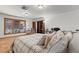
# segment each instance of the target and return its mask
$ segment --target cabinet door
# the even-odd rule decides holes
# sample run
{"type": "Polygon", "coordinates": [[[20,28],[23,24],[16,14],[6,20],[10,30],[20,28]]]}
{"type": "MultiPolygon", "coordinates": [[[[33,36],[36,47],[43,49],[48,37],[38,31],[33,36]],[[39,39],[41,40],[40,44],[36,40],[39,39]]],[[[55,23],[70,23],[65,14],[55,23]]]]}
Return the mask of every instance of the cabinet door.
{"type": "Polygon", "coordinates": [[[22,20],[14,20],[14,33],[24,33],[26,30],[26,21],[22,20]]]}
{"type": "Polygon", "coordinates": [[[13,20],[11,19],[5,18],[4,21],[4,34],[12,34],[13,32],[13,20]]]}
{"type": "Polygon", "coordinates": [[[36,31],[36,22],[32,22],[32,28],[35,33],[36,31]]]}
{"type": "Polygon", "coordinates": [[[19,24],[19,29],[21,34],[22,33],[26,31],[26,21],[22,20],[21,20],[19,24]]]}

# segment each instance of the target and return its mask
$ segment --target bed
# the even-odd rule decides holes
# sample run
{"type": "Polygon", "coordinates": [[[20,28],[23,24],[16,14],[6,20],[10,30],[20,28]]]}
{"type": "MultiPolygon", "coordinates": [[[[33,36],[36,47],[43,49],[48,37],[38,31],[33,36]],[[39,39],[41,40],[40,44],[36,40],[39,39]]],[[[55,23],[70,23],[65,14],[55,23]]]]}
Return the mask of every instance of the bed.
{"type": "MultiPolygon", "coordinates": [[[[16,38],[14,42],[13,49],[14,53],[59,53],[66,52],[67,46],[69,39],[66,37],[70,36],[68,34],[72,35],[73,34],[69,33],[65,35],[61,32],[60,36],[56,39],[55,40],[54,42],[48,45],[49,46],[47,49],[43,49],[41,45],[40,47],[38,44],[43,36],[48,35],[46,34],[36,34],[36,33],[31,35],[27,35],[19,37],[16,38]],[[51,48],[49,48],[50,47],[51,45],[51,48]],[[61,36],[61,34],[62,34],[62,35],[61,36]]],[[[59,34],[55,34],[55,36],[57,35],[59,34]]],[[[49,43],[50,43],[50,42],[49,41],[49,43]]]]}

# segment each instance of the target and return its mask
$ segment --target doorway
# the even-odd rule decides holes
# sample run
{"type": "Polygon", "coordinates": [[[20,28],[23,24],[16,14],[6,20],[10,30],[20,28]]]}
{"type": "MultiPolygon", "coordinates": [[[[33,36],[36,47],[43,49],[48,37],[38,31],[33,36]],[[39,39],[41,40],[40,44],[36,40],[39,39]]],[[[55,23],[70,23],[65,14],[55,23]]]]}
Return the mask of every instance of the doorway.
{"type": "Polygon", "coordinates": [[[44,33],[45,31],[45,25],[43,21],[44,20],[40,21],[32,22],[32,28],[35,32],[40,33],[44,33]]]}

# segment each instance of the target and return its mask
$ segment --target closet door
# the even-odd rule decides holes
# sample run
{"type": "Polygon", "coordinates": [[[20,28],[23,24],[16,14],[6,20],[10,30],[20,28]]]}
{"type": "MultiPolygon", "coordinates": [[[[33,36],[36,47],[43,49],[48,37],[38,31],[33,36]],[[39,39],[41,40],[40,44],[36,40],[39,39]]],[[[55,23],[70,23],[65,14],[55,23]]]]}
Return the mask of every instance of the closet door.
{"type": "Polygon", "coordinates": [[[40,27],[39,29],[40,25],[39,27],[39,21],[37,21],[37,33],[40,33],[40,27]]]}
{"type": "Polygon", "coordinates": [[[44,29],[43,21],[37,21],[37,33],[43,33],[44,29]]]}
{"type": "Polygon", "coordinates": [[[36,22],[32,22],[32,28],[36,33],[36,22]]]}

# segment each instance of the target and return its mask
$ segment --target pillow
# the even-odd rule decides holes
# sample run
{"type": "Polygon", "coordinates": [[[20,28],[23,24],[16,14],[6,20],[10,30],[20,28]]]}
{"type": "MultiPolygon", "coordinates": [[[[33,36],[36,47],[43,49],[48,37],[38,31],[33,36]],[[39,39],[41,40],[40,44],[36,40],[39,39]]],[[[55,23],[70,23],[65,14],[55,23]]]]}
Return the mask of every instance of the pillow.
{"type": "Polygon", "coordinates": [[[52,32],[54,33],[48,34],[43,36],[37,45],[39,45],[43,47],[43,48],[47,48],[47,46],[52,37],[54,36],[56,32],[52,32]]]}
{"type": "Polygon", "coordinates": [[[57,33],[55,32],[52,33],[47,35],[50,39],[57,33]]]}
{"type": "Polygon", "coordinates": [[[73,36],[71,32],[67,32],[67,34],[66,35],[68,40],[71,40],[73,36]]]}
{"type": "Polygon", "coordinates": [[[70,46],[71,41],[73,37],[72,32],[68,32],[65,36],[65,40],[64,44],[68,46],[67,47],[69,50],[68,51],[72,50],[71,49],[69,46],[70,46]]]}
{"type": "Polygon", "coordinates": [[[46,38],[44,42],[43,48],[47,48],[47,46],[49,42],[51,39],[50,37],[46,36],[46,38]]]}
{"type": "Polygon", "coordinates": [[[63,33],[61,31],[61,33],[57,35],[59,39],[54,40],[52,44],[52,41],[48,47],[50,48],[49,52],[59,53],[60,51],[60,53],[65,52],[69,52],[67,50],[68,42],[72,37],[72,33],[71,32],[67,32],[63,37],[63,33]]]}
{"type": "Polygon", "coordinates": [[[58,32],[54,35],[50,41],[47,46],[48,49],[54,44],[60,40],[64,37],[64,33],[60,31],[58,32]]]}
{"type": "Polygon", "coordinates": [[[45,39],[43,48],[47,48],[47,46],[51,39],[55,34],[56,32],[51,33],[53,34],[49,34],[45,37],[47,38],[45,39]]]}

